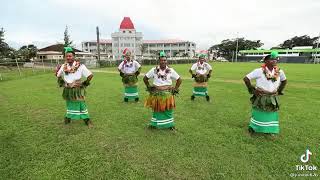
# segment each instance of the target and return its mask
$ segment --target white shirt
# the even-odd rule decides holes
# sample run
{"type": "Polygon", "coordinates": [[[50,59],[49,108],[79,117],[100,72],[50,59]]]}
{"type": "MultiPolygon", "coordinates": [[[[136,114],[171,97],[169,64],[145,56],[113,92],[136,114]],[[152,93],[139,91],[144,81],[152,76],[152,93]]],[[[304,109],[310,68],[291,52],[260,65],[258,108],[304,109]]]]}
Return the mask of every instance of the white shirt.
{"type": "MultiPolygon", "coordinates": [[[[286,80],[286,77],[284,71],[282,70],[279,71],[279,76],[275,82],[274,82],[271,80],[267,80],[262,68],[257,68],[245,76],[250,80],[256,79],[256,87],[259,88],[260,88],[268,92],[276,92],[278,89],[280,85],[280,82],[286,80]]],[[[274,71],[270,72],[267,67],[267,71],[273,75],[275,72],[274,68],[273,70],[274,71]]]]}
{"type": "Polygon", "coordinates": [[[166,69],[165,70],[161,70],[159,66],[152,68],[145,76],[148,78],[153,78],[153,83],[155,86],[159,86],[172,85],[172,80],[176,80],[180,78],[180,77],[177,73],[173,68],[166,67],[166,69]],[[158,72],[156,71],[159,70],[158,72]]]}
{"type": "Polygon", "coordinates": [[[192,71],[196,71],[197,74],[199,74],[203,75],[207,73],[211,70],[212,70],[212,68],[209,63],[203,62],[201,65],[200,62],[196,62],[198,63],[193,64],[191,68],[192,71]]]}
{"type": "Polygon", "coordinates": [[[124,73],[127,74],[135,73],[141,66],[136,60],[132,60],[134,61],[128,61],[126,62],[128,63],[124,64],[125,61],[122,61],[118,67],[119,70],[124,73]]]}
{"type": "MultiPolygon", "coordinates": [[[[87,78],[89,76],[93,73],[92,72],[88,70],[86,66],[83,64],[80,65],[76,72],[72,73],[65,74],[64,69],[65,64],[63,64],[57,73],[57,77],[59,77],[63,76],[64,81],[68,83],[72,83],[77,80],[79,80],[83,77],[87,78]]],[[[69,64],[66,66],[71,67],[69,64]]]]}

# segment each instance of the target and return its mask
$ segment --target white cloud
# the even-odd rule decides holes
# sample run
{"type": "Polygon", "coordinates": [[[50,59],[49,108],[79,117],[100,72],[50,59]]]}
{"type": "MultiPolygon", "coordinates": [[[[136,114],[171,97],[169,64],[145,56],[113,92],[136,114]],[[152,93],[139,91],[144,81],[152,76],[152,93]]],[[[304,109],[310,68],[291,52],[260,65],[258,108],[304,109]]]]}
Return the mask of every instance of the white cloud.
{"type": "MultiPolygon", "coordinates": [[[[104,37],[110,38],[111,33],[118,30],[120,22],[124,16],[130,16],[137,30],[145,33],[145,39],[178,38],[196,42],[200,48],[207,48],[213,44],[218,43],[224,39],[237,37],[237,31],[239,36],[251,39],[259,39],[263,41],[266,47],[275,46],[287,39],[293,36],[307,34],[313,36],[317,36],[320,29],[320,25],[317,21],[318,15],[317,13],[320,8],[320,1],[314,0],[271,0],[267,1],[245,0],[240,1],[234,0],[164,0],[160,1],[156,0],[123,0],[119,1],[113,0],[106,1],[102,0],[52,0],[48,2],[53,9],[64,16],[71,16],[73,20],[61,20],[60,28],[62,32],[65,24],[69,24],[73,33],[72,36],[78,41],[94,39],[94,29],[96,25],[99,25],[104,37]]],[[[34,38],[39,41],[50,32],[39,32],[39,29],[35,36],[29,36],[30,40],[34,38]],[[43,34],[42,37],[37,34],[43,34]]],[[[52,38],[57,38],[62,33],[52,32],[52,38]]],[[[43,14],[44,18],[51,14],[43,14]]],[[[36,26],[36,22],[32,22],[36,26]]]]}

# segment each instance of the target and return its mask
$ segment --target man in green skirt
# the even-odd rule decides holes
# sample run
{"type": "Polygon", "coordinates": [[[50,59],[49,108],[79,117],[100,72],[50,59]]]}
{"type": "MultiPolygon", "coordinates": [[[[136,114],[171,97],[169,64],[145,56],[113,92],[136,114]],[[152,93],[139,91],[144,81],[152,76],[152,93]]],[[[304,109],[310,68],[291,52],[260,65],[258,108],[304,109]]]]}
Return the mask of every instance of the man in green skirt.
{"type": "Polygon", "coordinates": [[[193,79],[194,77],[195,82],[193,86],[193,95],[191,96],[191,100],[194,100],[196,96],[205,97],[207,101],[210,101],[210,97],[208,94],[207,85],[208,87],[208,81],[211,76],[212,71],[212,67],[206,62],[205,61],[205,54],[201,54],[200,53],[198,62],[192,65],[191,69],[189,71],[192,76],[193,79]]]}
{"type": "Polygon", "coordinates": [[[283,95],[282,91],[283,91],[285,87],[287,82],[286,77],[284,71],[280,69],[277,65],[278,58],[278,52],[274,51],[267,55],[264,59],[264,64],[259,68],[246,75],[243,79],[248,89],[249,93],[254,95],[250,98],[252,105],[252,113],[249,126],[249,133],[264,133],[272,135],[279,133],[279,117],[278,113],[279,107],[279,95],[283,95]],[[251,80],[256,80],[256,87],[252,86],[251,80]]]}
{"type": "Polygon", "coordinates": [[[124,101],[127,102],[130,100],[134,100],[137,102],[139,101],[139,97],[138,90],[137,86],[138,78],[137,78],[140,73],[141,70],[141,66],[136,60],[132,60],[131,57],[131,52],[127,48],[123,51],[124,61],[122,61],[118,67],[118,71],[120,72],[120,76],[122,77],[122,81],[125,89],[124,97],[124,101]]]}
{"type": "Polygon", "coordinates": [[[175,126],[173,114],[173,111],[175,107],[175,102],[174,95],[178,93],[180,85],[182,81],[180,77],[175,70],[167,65],[166,56],[164,52],[160,52],[159,65],[153,68],[148,72],[146,74],[143,79],[146,86],[150,94],[145,102],[145,107],[152,108],[153,112],[149,127],[151,128],[166,129],[170,129],[175,131],[175,126]],[[149,85],[149,79],[153,79],[153,85],[149,85]],[[174,87],[172,85],[172,80],[176,80],[176,83],[174,87]]]}
{"type": "Polygon", "coordinates": [[[65,124],[71,123],[71,120],[84,120],[85,124],[90,128],[93,126],[92,122],[88,113],[87,107],[85,102],[86,88],[89,85],[93,75],[87,68],[85,65],[80,63],[80,61],[75,60],[75,53],[71,47],[64,47],[64,56],[66,61],[59,69],[56,74],[60,87],[64,87],[63,92],[63,97],[66,101],[67,108],[67,112],[65,116],[65,124]],[[83,77],[87,78],[83,81],[80,81],[83,77]]]}

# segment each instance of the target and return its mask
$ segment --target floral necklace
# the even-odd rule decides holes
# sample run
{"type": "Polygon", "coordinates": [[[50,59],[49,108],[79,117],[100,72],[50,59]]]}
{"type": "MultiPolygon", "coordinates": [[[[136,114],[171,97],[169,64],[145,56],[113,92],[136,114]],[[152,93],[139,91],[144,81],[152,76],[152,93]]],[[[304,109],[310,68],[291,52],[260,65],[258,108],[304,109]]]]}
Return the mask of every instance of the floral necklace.
{"type": "Polygon", "coordinates": [[[154,71],[154,72],[160,80],[160,77],[163,81],[166,80],[167,80],[167,75],[171,72],[168,66],[167,65],[165,71],[164,69],[165,74],[163,76],[160,72],[160,66],[157,66],[154,71]]]}
{"type": "Polygon", "coordinates": [[[64,63],[64,70],[65,74],[73,73],[77,71],[81,64],[80,65],[80,61],[76,61],[76,59],[72,64],[71,68],[66,61],[65,65],[64,63]]]}
{"type": "Polygon", "coordinates": [[[280,73],[279,74],[280,68],[277,66],[275,66],[273,67],[274,73],[272,76],[272,70],[271,72],[269,71],[268,70],[266,64],[262,64],[262,66],[261,66],[263,70],[263,72],[265,76],[267,79],[268,80],[272,80],[273,82],[277,81],[278,78],[280,73]]]}
{"type": "Polygon", "coordinates": [[[202,65],[198,60],[197,65],[197,69],[200,70],[204,70],[206,66],[206,65],[203,61],[202,65]]]}
{"type": "Polygon", "coordinates": [[[126,61],[128,60],[124,60],[124,62],[122,66],[122,69],[125,67],[129,68],[133,66],[133,61],[132,60],[126,61]]]}

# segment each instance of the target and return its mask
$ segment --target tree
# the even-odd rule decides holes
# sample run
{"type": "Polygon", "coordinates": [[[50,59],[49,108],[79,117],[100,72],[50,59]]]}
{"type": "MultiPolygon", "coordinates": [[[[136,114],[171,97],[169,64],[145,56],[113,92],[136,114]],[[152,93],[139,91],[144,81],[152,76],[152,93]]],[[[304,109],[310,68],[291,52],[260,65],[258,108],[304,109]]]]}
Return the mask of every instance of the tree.
{"type": "Polygon", "coordinates": [[[264,44],[259,40],[247,40],[244,38],[238,38],[238,49],[237,47],[237,39],[228,39],[224,40],[219,44],[214,45],[209,48],[209,51],[215,50],[219,51],[217,53],[222,56],[229,59],[232,57],[232,53],[237,49],[239,50],[237,51],[244,50],[256,49],[262,46],[264,44]]]}
{"type": "Polygon", "coordinates": [[[141,56],[143,56],[143,54],[145,54],[147,49],[147,45],[143,44],[140,45],[141,56]]]}
{"type": "Polygon", "coordinates": [[[0,43],[1,45],[4,41],[4,30],[2,27],[0,30],[0,43]]]}
{"type": "Polygon", "coordinates": [[[307,35],[302,35],[304,36],[296,36],[290,39],[286,40],[281,44],[279,45],[280,47],[285,49],[290,48],[292,48],[296,46],[311,46],[316,47],[316,44],[318,37],[315,37],[311,38],[311,37],[307,35]]]}
{"type": "Polygon", "coordinates": [[[9,46],[4,40],[4,32],[5,32],[3,28],[1,28],[0,31],[0,57],[8,57],[11,51],[12,49],[13,51],[13,49],[9,47],[9,46]]]}
{"type": "Polygon", "coordinates": [[[68,30],[68,26],[66,26],[64,33],[64,47],[71,46],[72,46],[73,41],[70,39],[70,36],[68,30]]]}
{"type": "Polygon", "coordinates": [[[23,60],[29,60],[35,57],[36,57],[37,53],[37,47],[35,45],[31,44],[30,45],[26,45],[21,47],[17,52],[17,56],[21,58],[23,60]]]}

